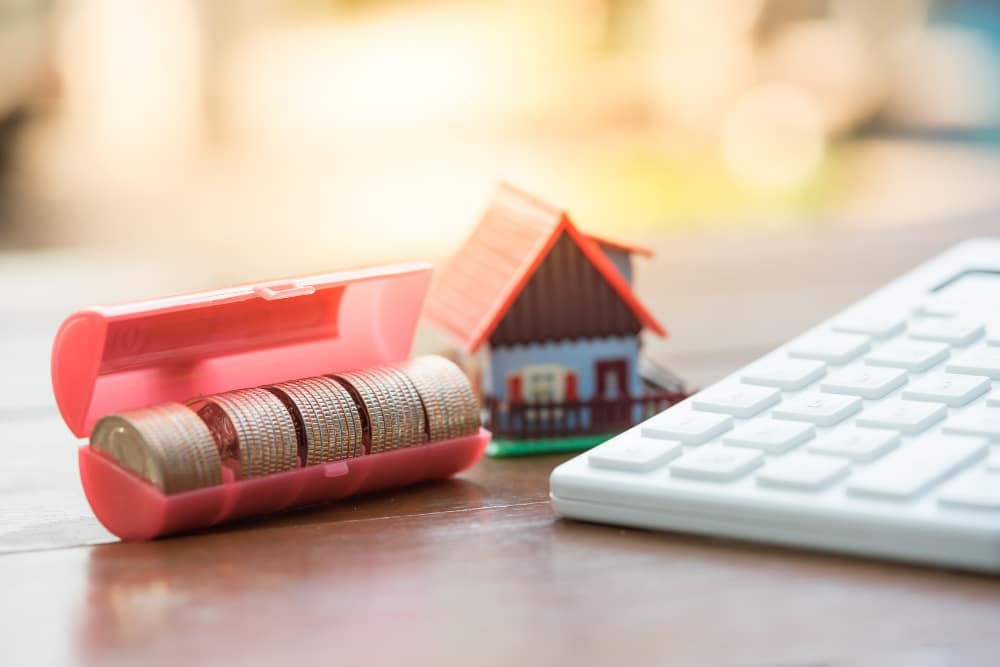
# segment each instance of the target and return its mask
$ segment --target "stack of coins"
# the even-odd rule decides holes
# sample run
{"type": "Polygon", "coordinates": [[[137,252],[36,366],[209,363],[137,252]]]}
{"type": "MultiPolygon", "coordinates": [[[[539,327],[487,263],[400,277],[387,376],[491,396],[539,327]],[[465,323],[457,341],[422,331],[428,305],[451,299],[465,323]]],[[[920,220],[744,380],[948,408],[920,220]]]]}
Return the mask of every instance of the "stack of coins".
{"type": "Polygon", "coordinates": [[[122,466],[146,479],[166,493],[176,493],[221,483],[222,464],[213,436],[206,424],[190,409],[183,405],[172,403],[150,408],[105,416],[96,424],[91,436],[91,445],[113,458],[122,466]]]}
{"type": "Polygon", "coordinates": [[[96,426],[91,437],[92,445],[169,494],[222,483],[222,468],[231,470],[233,478],[242,480],[308,466],[475,434],[481,425],[478,407],[468,379],[456,365],[440,357],[422,357],[398,366],[384,366],[325,377],[316,377],[197,398],[185,405],[171,404],[104,417],[96,426]]]}
{"type": "Polygon", "coordinates": [[[399,366],[417,389],[425,410],[427,434],[430,441],[439,441],[476,434],[482,424],[477,400],[467,377],[457,365],[440,356],[426,356],[407,361],[399,366]]]}
{"type": "Polygon", "coordinates": [[[417,390],[405,375],[396,369],[385,367],[378,367],[331,376],[345,388],[355,400],[360,411],[365,429],[364,439],[368,453],[376,453],[423,444],[425,435],[423,407],[417,390]]]}
{"type": "MultiPolygon", "coordinates": [[[[233,453],[224,446],[220,447],[225,455],[224,462],[236,471],[238,479],[247,479],[292,469],[299,465],[298,442],[294,421],[283,403],[275,394],[263,389],[256,388],[232,391],[208,397],[203,400],[214,405],[222,411],[232,426],[237,445],[236,460],[234,461],[233,453]]],[[[214,434],[218,443],[222,442],[220,435],[224,435],[228,429],[224,429],[222,434],[214,434]]]]}
{"type": "Polygon", "coordinates": [[[266,388],[280,398],[294,419],[299,440],[299,459],[306,465],[314,465],[361,455],[363,451],[363,429],[360,411],[348,391],[335,381],[324,377],[316,377],[270,386],[266,388]]]}

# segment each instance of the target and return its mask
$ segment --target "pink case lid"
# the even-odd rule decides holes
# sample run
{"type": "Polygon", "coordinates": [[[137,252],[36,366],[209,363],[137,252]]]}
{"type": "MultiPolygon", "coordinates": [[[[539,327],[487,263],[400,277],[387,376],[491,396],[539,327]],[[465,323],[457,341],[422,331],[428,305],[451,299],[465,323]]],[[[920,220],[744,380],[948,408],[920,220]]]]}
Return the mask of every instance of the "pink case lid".
{"type": "Polygon", "coordinates": [[[403,360],[409,355],[420,311],[430,282],[431,266],[424,263],[409,263],[266,282],[82,310],[67,318],[58,331],[53,346],[51,371],[55,397],[64,421],[77,436],[85,436],[102,415],[208,394],[403,360]]]}

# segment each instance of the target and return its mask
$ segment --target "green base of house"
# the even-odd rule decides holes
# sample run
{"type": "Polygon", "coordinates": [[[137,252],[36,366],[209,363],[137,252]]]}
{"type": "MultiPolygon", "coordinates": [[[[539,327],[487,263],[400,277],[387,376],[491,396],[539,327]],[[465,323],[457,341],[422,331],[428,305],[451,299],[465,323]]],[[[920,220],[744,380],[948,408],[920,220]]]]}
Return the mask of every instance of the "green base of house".
{"type": "Polygon", "coordinates": [[[487,447],[486,454],[495,458],[536,455],[576,451],[589,449],[613,437],[614,433],[586,435],[563,437],[523,439],[494,438],[487,447]]]}

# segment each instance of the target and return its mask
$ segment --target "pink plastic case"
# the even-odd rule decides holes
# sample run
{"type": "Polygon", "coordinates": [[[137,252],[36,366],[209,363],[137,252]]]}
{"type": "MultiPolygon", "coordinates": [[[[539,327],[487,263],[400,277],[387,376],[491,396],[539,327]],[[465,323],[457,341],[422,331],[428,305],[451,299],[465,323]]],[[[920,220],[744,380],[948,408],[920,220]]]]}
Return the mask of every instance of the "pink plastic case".
{"type": "MultiPolygon", "coordinates": [[[[107,414],[242,388],[402,361],[408,357],[432,268],[427,264],[411,263],[246,285],[80,311],[67,318],[56,335],[52,356],[52,381],[56,400],[65,423],[79,437],[86,436],[99,418],[107,414]]],[[[275,512],[289,507],[321,503],[369,491],[451,476],[477,462],[489,441],[490,433],[483,429],[477,435],[345,460],[169,495],[84,444],[78,454],[83,489],[96,516],[107,529],[124,540],[139,540],[211,526],[236,518],[275,512]]]]}

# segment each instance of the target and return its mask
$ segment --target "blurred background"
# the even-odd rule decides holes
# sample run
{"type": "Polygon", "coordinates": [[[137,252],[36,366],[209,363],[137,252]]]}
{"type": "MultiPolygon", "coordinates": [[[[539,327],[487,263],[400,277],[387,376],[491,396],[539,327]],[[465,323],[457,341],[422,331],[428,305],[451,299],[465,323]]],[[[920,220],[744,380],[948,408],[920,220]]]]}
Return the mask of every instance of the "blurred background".
{"type": "MultiPolygon", "coordinates": [[[[88,305],[400,259],[443,260],[465,239],[500,178],[570,210],[581,229],[650,246],[657,258],[636,262],[637,290],[672,336],[648,341],[647,353],[695,387],[706,386],[961,238],[1000,230],[1000,9],[990,0],[0,0],[0,425],[4,441],[24,445],[5,461],[0,490],[7,532],[38,524],[39,516],[76,517],[66,526],[90,525],[87,539],[107,540],[85,505],[46,371],[54,332],[68,313],[88,305]]],[[[437,341],[421,332],[418,350],[436,349],[437,341]]]]}
{"type": "Polygon", "coordinates": [[[107,262],[126,261],[193,275],[192,284],[236,281],[394,259],[444,257],[468,232],[500,177],[570,209],[583,228],[630,238],[807,225],[902,225],[990,211],[1000,200],[1000,4],[984,0],[546,0],[0,0],[0,249],[90,248],[107,262]]]}

